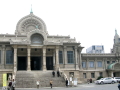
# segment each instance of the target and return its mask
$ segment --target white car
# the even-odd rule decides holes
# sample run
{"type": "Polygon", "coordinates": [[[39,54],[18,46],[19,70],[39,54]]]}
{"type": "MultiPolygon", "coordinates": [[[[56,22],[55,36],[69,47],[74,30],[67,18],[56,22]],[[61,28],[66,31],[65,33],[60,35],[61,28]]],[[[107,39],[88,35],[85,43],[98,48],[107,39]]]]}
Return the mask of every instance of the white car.
{"type": "Polygon", "coordinates": [[[116,83],[120,81],[120,77],[113,77],[113,78],[116,83]]]}
{"type": "Polygon", "coordinates": [[[115,83],[114,79],[110,77],[106,77],[108,78],[102,78],[99,80],[95,81],[96,84],[102,84],[111,83],[111,84],[115,83]]]}

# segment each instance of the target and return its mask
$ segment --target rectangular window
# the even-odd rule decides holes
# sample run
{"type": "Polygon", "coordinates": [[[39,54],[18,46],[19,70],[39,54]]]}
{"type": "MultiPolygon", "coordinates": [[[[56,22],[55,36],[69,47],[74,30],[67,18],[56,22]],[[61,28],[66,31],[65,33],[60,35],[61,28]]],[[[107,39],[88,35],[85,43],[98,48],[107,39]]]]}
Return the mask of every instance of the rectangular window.
{"type": "Polygon", "coordinates": [[[93,73],[91,73],[91,78],[95,78],[95,74],[93,73]]]}
{"type": "Polygon", "coordinates": [[[95,50],[95,46],[92,46],[92,50],[95,50]]]}
{"type": "Polygon", "coordinates": [[[67,51],[67,55],[68,63],[74,63],[73,52],[74,51],[67,51]]]}
{"type": "Polygon", "coordinates": [[[13,64],[13,54],[12,50],[7,50],[6,53],[6,64],[13,64]]]}
{"type": "Polygon", "coordinates": [[[101,72],[99,72],[99,76],[103,77],[103,73],[101,72]]]}
{"type": "Polygon", "coordinates": [[[86,73],[83,73],[83,78],[87,78],[86,75],[86,73]]]}
{"type": "Polygon", "coordinates": [[[63,56],[62,51],[59,51],[59,63],[62,64],[63,64],[63,56]]]}
{"type": "Polygon", "coordinates": [[[115,61],[112,61],[112,63],[115,63],[115,61]]]}
{"type": "Polygon", "coordinates": [[[98,63],[98,67],[102,67],[102,61],[101,61],[96,62],[98,63]]]}
{"type": "Polygon", "coordinates": [[[107,64],[110,64],[110,61],[107,61],[107,64]]]}
{"type": "Polygon", "coordinates": [[[89,62],[89,67],[93,68],[94,66],[94,62],[92,61],[89,62]]]}
{"type": "Polygon", "coordinates": [[[0,51],[0,64],[1,62],[1,49],[0,51]]]}
{"type": "Polygon", "coordinates": [[[82,62],[82,67],[85,68],[86,68],[86,62],[82,62]]]}

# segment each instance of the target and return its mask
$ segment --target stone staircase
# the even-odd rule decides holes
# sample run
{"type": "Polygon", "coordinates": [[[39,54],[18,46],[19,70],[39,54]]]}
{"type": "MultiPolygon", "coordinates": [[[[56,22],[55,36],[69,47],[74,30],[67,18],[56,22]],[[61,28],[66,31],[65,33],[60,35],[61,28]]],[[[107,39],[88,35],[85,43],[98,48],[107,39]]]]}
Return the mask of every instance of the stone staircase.
{"type": "Polygon", "coordinates": [[[65,85],[65,81],[63,77],[57,77],[57,74],[54,78],[52,75],[52,71],[17,71],[16,76],[16,88],[36,88],[36,81],[39,80],[40,80],[40,87],[50,87],[49,81],[52,80],[53,82],[53,87],[64,87],[65,85]]]}

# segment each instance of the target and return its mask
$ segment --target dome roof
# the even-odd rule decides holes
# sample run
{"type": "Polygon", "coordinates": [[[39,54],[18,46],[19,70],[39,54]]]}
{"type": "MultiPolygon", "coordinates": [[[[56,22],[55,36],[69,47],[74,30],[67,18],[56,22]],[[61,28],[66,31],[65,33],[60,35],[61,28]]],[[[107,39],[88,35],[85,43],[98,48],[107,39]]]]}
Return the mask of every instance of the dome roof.
{"type": "Polygon", "coordinates": [[[48,34],[46,30],[46,26],[43,20],[36,16],[32,13],[30,13],[30,14],[20,19],[17,24],[15,34],[20,35],[27,35],[27,33],[33,30],[37,29],[47,34],[48,34]]]}

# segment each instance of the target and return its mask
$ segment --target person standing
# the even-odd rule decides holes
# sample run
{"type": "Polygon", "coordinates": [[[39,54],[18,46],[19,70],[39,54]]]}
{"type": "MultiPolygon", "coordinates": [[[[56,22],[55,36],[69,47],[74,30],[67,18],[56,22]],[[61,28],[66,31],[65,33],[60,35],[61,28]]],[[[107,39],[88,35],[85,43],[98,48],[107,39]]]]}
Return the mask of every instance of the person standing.
{"type": "Polygon", "coordinates": [[[39,80],[36,81],[37,89],[39,89],[39,80]]]}
{"type": "Polygon", "coordinates": [[[12,80],[10,80],[8,84],[9,89],[7,90],[12,90],[12,80]]]}
{"type": "Polygon", "coordinates": [[[120,82],[119,80],[118,89],[120,90],[120,82]]]}
{"type": "Polygon", "coordinates": [[[66,87],[68,87],[68,79],[66,77],[66,87]]]}
{"type": "Polygon", "coordinates": [[[53,70],[52,74],[54,78],[55,76],[55,72],[53,70]]]}
{"type": "Polygon", "coordinates": [[[50,85],[52,89],[52,87],[53,81],[51,80],[50,79],[50,85]]]}
{"type": "Polygon", "coordinates": [[[60,75],[58,69],[57,71],[57,75],[59,78],[60,75]]]}
{"type": "Polygon", "coordinates": [[[15,90],[16,81],[13,79],[12,84],[12,90],[15,90]]]}

